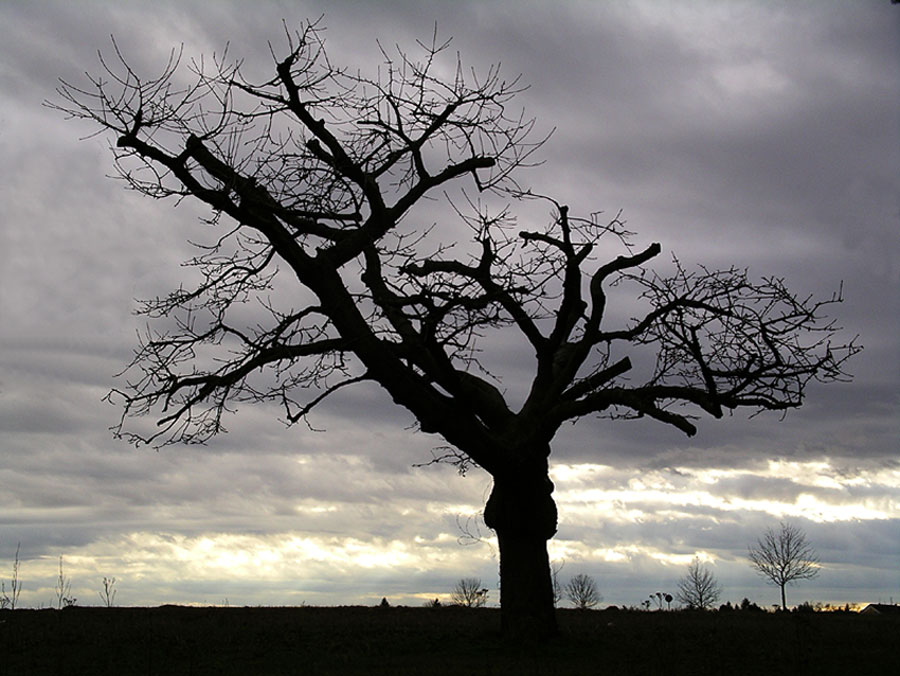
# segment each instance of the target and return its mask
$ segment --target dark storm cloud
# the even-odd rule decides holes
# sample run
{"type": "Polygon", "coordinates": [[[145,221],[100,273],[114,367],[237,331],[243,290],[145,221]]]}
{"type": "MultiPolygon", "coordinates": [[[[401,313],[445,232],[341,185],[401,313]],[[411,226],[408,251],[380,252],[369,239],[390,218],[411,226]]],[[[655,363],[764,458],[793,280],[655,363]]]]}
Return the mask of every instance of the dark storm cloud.
{"type": "MultiPolygon", "coordinates": [[[[553,447],[555,463],[601,462],[617,468],[590,485],[606,491],[624,490],[632,479],[653,475],[686,495],[704,489],[708,503],[663,504],[636,493],[612,508],[565,504],[558,541],[573,546],[569,567],[604,576],[607,601],[637,603],[656,583],[669,585],[683,573],[679,564],[652,555],[688,556],[703,549],[720,559],[718,573],[743,595],[760,586],[743,561],[747,545],[805,493],[822,509],[872,506],[896,516],[900,282],[900,105],[900,11],[885,2],[810,2],[775,8],[766,3],[582,2],[335,2],[325,8],[329,52],[335,63],[370,69],[379,58],[375,41],[414,48],[414,40],[454,36],[453,49],[482,72],[494,61],[532,87],[519,98],[542,132],[557,130],[539,154],[546,164],[524,172],[523,181],[581,212],[623,209],[639,245],[661,241],[660,270],[675,252],[687,265],[750,266],[752,274],[780,274],[801,294],[828,295],[845,283],[838,320],[867,347],[849,368],[857,377],[852,384],[810,388],[807,403],[780,423],[776,416],[699,421],[697,438],[649,421],[586,421],[562,429],[553,447]],[[769,471],[768,459],[830,463],[826,478],[859,482],[837,489],[769,471]],[[741,472],[702,486],[691,473],[715,468],[741,472]],[[753,501],[754,509],[728,511],[715,499],[753,501]],[[590,554],[590,549],[619,548],[609,561],[590,554]]],[[[324,433],[280,424],[278,406],[243,406],[225,421],[230,432],[202,448],[133,449],[109,437],[119,411],[101,400],[129,359],[143,321],[132,317],[136,299],[165,293],[187,278],[179,263],[193,254],[186,240],[206,241],[199,208],[151,202],[102,177],[110,171],[107,139],[75,140],[94,131],[39,105],[52,96],[59,76],[80,83],[83,70],[97,71],[96,50],[112,58],[110,33],[139,72],[158,73],[172,48],[184,42],[185,60],[229,47],[254,79],[271,75],[270,40],[277,52],[285,46],[281,23],[320,16],[324,6],[316,2],[114,3],[85,1],[0,4],[0,157],[4,180],[0,184],[0,481],[0,560],[9,561],[19,540],[35,578],[60,552],[98,558],[96,566],[116,564],[157,586],[126,588],[132,602],[219,600],[217,591],[229,584],[249,602],[352,601],[363,596],[442,589],[470,568],[492,585],[497,572],[488,547],[459,549],[457,518],[481,507],[491,482],[478,470],[464,480],[447,467],[412,468],[430,458],[440,439],[406,429],[415,422],[376,386],[347,390],[310,418],[324,433]],[[321,551],[284,554],[273,577],[260,580],[201,563],[207,535],[224,551],[272,547],[296,534],[346,558],[330,559],[321,551]],[[420,538],[411,548],[431,563],[364,568],[354,547],[382,552],[420,538]],[[305,586],[291,587],[298,567],[307,575],[305,586]]],[[[802,523],[836,571],[825,588],[888,589],[896,548],[897,518],[824,521],[810,511],[802,523]]],[[[487,358],[513,401],[524,397],[533,360],[528,350],[502,336],[489,340],[487,358]]],[[[522,223],[544,223],[549,210],[523,204],[522,223]]],[[[610,310],[625,319],[634,308],[627,305],[610,310]]]]}

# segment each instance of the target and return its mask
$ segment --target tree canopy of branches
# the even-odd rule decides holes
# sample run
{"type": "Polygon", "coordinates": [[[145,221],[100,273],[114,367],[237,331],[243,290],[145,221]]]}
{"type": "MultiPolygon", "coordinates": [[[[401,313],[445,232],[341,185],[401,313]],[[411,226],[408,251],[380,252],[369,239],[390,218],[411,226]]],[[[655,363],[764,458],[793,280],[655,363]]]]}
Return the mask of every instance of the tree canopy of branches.
{"type": "Polygon", "coordinates": [[[267,81],[250,81],[224,56],[184,64],[177,50],[159,76],[146,79],[134,70],[118,48],[83,85],[62,82],[55,106],[113,136],[114,167],[127,186],[152,198],[194,199],[207,204],[212,238],[188,263],[197,281],[139,307],[154,324],[141,339],[124,386],[109,393],[123,407],[117,434],[136,443],[206,442],[224,429],[224,416],[239,402],[278,402],[288,425],[303,421],[332,393],[365,381],[374,382],[416,418],[422,432],[440,435],[451,449],[444,457],[463,469],[475,463],[495,481],[483,517],[499,538],[503,629],[508,633],[552,633],[556,630],[547,543],[558,527],[548,468],[552,440],[563,423],[585,417],[650,418],[693,436],[698,413],[719,417],[739,407],[783,412],[801,405],[808,382],[842,380],[844,363],[859,347],[832,342],[838,327],[825,315],[840,294],[819,300],[794,296],[779,278],[753,281],[744,269],[689,269],[676,262],[673,274],[657,275],[643,267],[663,251],[658,242],[636,246],[620,218],[578,217],[567,206],[523,188],[517,178],[545,139],[533,135],[534,122],[512,106],[522,86],[492,67],[481,73],[463,67],[435,37],[417,56],[385,50],[375,75],[339,68],[326,55],[321,25],[309,23],[290,33],[267,81]],[[516,333],[531,349],[533,374],[520,400],[503,393],[482,352],[492,332],[516,333]],[[607,316],[609,289],[617,285],[632,292],[645,309],[634,320],[612,326],[607,316]],[[512,206],[534,199],[550,213],[545,228],[516,229],[512,206]],[[445,193],[456,215],[429,228],[421,226],[445,193]],[[156,427],[140,426],[140,416],[154,416],[156,427]],[[256,316],[248,320],[247,303],[256,303],[256,316]]]}
{"type": "Polygon", "coordinates": [[[706,567],[702,565],[699,559],[695,559],[689,564],[687,574],[680,579],[676,595],[677,599],[689,609],[700,610],[707,610],[713,608],[720,598],[721,588],[713,573],[706,567]]]}
{"type": "Polygon", "coordinates": [[[597,589],[595,581],[591,576],[584,574],[578,574],[571,578],[565,587],[565,594],[569,601],[577,608],[583,610],[592,608],[598,604],[602,599],[597,589]]]}
{"type": "Polygon", "coordinates": [[[785,587],[799,580],[812,579],[819,574],[818,558],[812,546],[808,543],[805,533],[797,527],[782,521],[777,531],[768,528],[762,538],[757,541],[756,545],[750,547],[748,553],[751,564],[756,571],[770,583],[780,588],[782,609],[787,611],[785,587]]]}

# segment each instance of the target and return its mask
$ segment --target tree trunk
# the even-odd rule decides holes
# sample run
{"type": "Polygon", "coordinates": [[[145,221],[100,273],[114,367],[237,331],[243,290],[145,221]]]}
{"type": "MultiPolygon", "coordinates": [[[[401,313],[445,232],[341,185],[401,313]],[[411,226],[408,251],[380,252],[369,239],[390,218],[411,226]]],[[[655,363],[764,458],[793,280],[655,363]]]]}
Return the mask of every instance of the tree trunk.
{"type": "Polygon", "coordinates": [[[540,469],[523,474],[518,472],[494,477],[494,486],[485,508],[485,523],[497,533],[500,552],[500,595],[502,631],[505,637],[515,639],[542,639],[555,635],[557,631],[551,572],[546,542],[555,534],[557,526],[557,511],[552,495],[553,488],[545,460],[540,469]]]}
{"type": "Polygon", "coordinates": [[[785,583],[781,583],[780,588],[781,586],[781,592],[782,610],[785,611],[787,610],[786,604],[785,583]]]}

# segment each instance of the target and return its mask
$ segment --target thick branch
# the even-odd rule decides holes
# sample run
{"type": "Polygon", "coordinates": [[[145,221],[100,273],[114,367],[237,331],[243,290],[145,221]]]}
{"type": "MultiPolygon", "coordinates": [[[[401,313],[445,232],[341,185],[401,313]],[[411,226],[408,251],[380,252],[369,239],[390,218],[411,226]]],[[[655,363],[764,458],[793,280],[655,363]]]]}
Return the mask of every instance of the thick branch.
{"type": "Polygon", "coordinates": [[[619,256],[609,263],[602,266],[591,276],[590,289],[592,304],[591,314],[586,327],[583,342],[587,345],[591,345],[607,338],[600,338],[599,329],[605,310],[606,296],[603,287],[604,282],[613,274],[624,270],[641,266],[661,252],[661,247],[659,243],[654,243],[638,254],[631,256],[619,256]]]}

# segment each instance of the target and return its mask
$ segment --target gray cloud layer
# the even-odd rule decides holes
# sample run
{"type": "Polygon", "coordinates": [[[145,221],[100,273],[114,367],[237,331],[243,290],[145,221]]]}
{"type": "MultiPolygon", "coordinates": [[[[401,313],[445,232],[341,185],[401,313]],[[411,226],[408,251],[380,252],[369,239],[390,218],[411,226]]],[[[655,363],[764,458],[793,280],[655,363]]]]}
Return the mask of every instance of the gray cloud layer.
{"type": "MultiPolygon", "coordinates": [[[[481,68],[497,61],[531,85],[520,101],[552,137],[526,181],[583,213],[623,209],[640,242],[659,241],[688,265],[749,266],[754,275],[783,275],[797,291],[827,296],[844,282],[840,321],[867,346],[851,367],[853,384],[811,388],[807,405],[782,422],[767,416],[701,422],[699,436],[689,440],[650,422],[585,421],[562,431],[554,446],[557,463],[614,466],[591,485],[608,493],[585,502],[564,496],[579,482],[557,481],[563,518],[557,544],[568,571],[598,574],[608,602],[633,603],[683,574],[678,556],[710,552],[730,598],[765,594],[742,559],[748,542],[783,515],[802,522],[829,567],[809,593],[824,600],[858,600],[895,591],[900,481],[897,391],[900,372],[900,68],[900,10],[886,2],[801,2],[778,8],[758,2],[497,2],[330,2],[325,16],[332,59],[367,67],[376,54],[376,40],[410,46],[438,26],[467,62],[481,68]],[[651,476],[672,485],[658,493],[627,490],[629,480],[651,476]],[[797,473],[770,469],[769,459],[797,462],[797,473]],[[714,469],[731,473],[705,484],[697,473],[714,469]],[[827,464],[809,484],[814,463],[827,464]]],[[[111,32],[139,72],[157,72],[172,47],[183,42],[189,56],[229,49],[262,77],[271,66],[266,41],[281,45],[281,23],[320,15],[321,3],[114,3],[88,2],[2,3],[0,38],[0,205],[0,562],[9,561],[21,541],[30,605],[50,601],[54,558],[64,553],[87,599],[93,578],[116,573],[124,582],[124,603],[233,599],[242,602],[350,602],[395,592],[399,598],[438,593],[472,570],[492,584],[497,572],[488,544],[461,548],[456,515],[478,511],[490,482],[481,474],[459,479],[449,468],[414,469],[440,441],[405,429],[414,422],[373,387],[338,397],[313,421],[328,433],[281,428],[275,409],[243,407],[228,423],[231,432],[207,447],[136,451],[109,438],[118,410],[101,401],[135,346],[134,302],[177,286],[201,210],[150,202],[109,179],[108,138],[76,139],[94,131],[41,106],[61,77],[74,81],[96,66],[96,49],[109,50],[111,32]],[[249,563],[215,564],[240,551],[253,553],[249,563]],[[289,537],[311,538],[312,543],[284,548],[289,537]]],[[[498,344],[510,391],[527,377],[528,354],[498,344]]]]}

